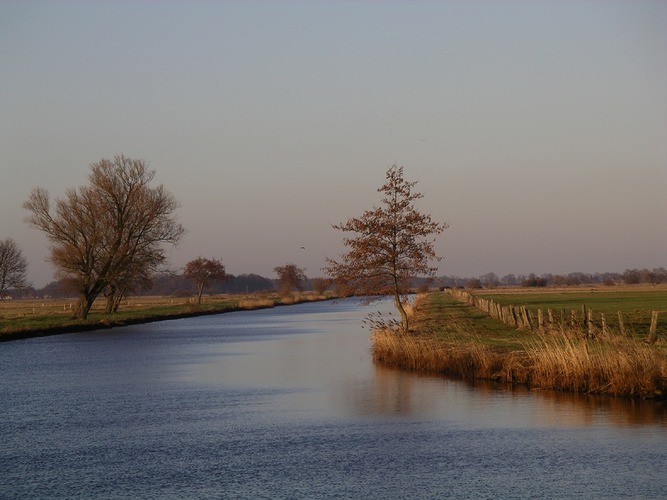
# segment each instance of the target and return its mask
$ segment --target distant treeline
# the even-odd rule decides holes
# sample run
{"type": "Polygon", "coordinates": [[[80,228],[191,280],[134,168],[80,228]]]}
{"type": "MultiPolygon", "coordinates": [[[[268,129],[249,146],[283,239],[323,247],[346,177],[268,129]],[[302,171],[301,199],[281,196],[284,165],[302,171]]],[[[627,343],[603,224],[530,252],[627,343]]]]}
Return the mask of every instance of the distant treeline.
{"type": "MultiPolygon", "coordinates": [[[[654,284],[667,283],[667,269],[661,267],[652,269],[628,269],[621,273],[588,273],[576,272],[565,275],[559,274],[510,274],[500,277],[491,272],[477,277],[462,277],[447,275],[434,278],[416,278],[412,280],[413,288],[440,287],[487,288],[503,286],[541,287],[554,286],[572,286],[592,284],[614,285],[619,284],[654,284]]],[[[279,287],[278,280],[268,278],[255,274],[242,274],[237,276],[229,275],[227,280],[221,283],[215,283],[206,290],[210,294],[239,294],[268,293],[277,291],[279,287]]],[[[151,288],[135,291],[132,295],[190,296],[196,293],[196,286],[182,274],[164,274],[153,277],[151,288]]],[[[59,281],[54,281],[39,289],[31,288],[8,291],[4,294],[15,298],[55,298],[72,297],[76,295],[59,281]]],[[[305,289],[310,290],[321,288],[324,278],[307,279],[305,289]]]]}
{"type": "Polygon", "coordinates": [[[614,285],[619,284],[654,284],[667,283],[667,269],[662,267],[651,269],[627,269],[622,273],[593,273],[574,272],[566,275],[549,273],[538,275],[532,273],[528,275],[518,274],[519,275],[510,274],[500,277],[491,272],[477,277],[460,278],[455,276],[444,276],[436,279],[436,283],[441,286],[473,288],[493,288],[501,286],[545,287],[550,286],[572,286],[592,284],[614,285]]]}

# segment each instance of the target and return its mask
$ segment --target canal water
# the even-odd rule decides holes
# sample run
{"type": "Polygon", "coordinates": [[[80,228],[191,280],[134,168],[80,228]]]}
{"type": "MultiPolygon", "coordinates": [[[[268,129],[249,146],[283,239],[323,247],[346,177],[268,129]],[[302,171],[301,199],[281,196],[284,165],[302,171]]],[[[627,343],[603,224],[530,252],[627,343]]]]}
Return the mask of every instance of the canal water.
{"type": "Polygon", "coordinates": [[[667,412],[660,404],[515,389],[401,372],[374,366],[369,353],[369,331],[362,329],[362,319],[370,312],[390,305],[362,306],[354,299],[169,321],[100,331],[0,343],[0,498],[528,498],[665,498],[667,494],[667,412]]]}

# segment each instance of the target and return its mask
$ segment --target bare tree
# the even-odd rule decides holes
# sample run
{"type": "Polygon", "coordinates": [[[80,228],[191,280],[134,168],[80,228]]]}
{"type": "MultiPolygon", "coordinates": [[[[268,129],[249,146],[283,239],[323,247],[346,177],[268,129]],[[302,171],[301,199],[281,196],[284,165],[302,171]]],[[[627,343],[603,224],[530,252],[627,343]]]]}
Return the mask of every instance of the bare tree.
{"type": "Polygon", "coordinates": [[[12,289],[18,289],[30,286],[26,278],[27,270],[27,261],[16,243],[10,237],[5,240],[0,242],[0,296],[5,290],[12,289]]]}
{"type": "Polygon", "coordinates": [[[325,270],[331,278],[346,287],[347,291],[368,296],[392,294],[394,298],[395,305],[401,316],[401,330],[408,332],[408,317],[404,304],[409,287],[409,278],[419,276],[434,276],[436,268],[429,266],[430,260],[441,260],[435,254],[433,237],[439,234],[449,226],[434,222],[429,215],[418,212],[414,202],[424,196],[420,193],[413,193],[412,189],[416,183],[403,180],[403,168],[395,164],[386,171],[386,183],[377,190],[383,194],[382,205],[365,212],[358,218],[351,218],[347,222],[333,225],[335,229],[354,234],[342,240],[349,249],[338,261],[327,258],[328,265],[325,270]]]}
{"type": "Polygon", "coordinates": [[[225,268],[220,260],[214,259],[208,259],[200,257],[187,263],[184,269],[184,275],[196,285],[198,293],[198,304],[201,304],[202,295],[205,288],[214,282],[221,282],[227,279],[225,268]]]}
{"type": "Polygon", "coordinates": [[[317,294],[323,295],[324,293],[331,284],[329,279],[323,278],[314,278],[309,281],[311,281],[311,285],[317,294]]]}
{"type": "Polygon", "coordinates": [[[117,286],[121,277],[127,278],[132,275],[147,275],[158,268],[166,259],[162,244],[176,244],[185,232],[177,222],[174,214],[178,204],[174,197],[161,186],[151,187],[156,171],[148,170],[145,162],[120,155],[111,160],[104,159],[92,165],[88,185],[67,190],[64,198],[56,200],[52,211],[48,192],[41,188],[34,189],[23,207],[32,213],[25,220],[32,226],[44,232],[51,243],[51,260],[57,268],[57,276],[78,291],[79,301],[75,314],[76,318],[86,319],[93,302],[105,288],[117,286]]]}
{"type": "Polygon", "coordinates": [[[288,295],[293,288],[300,292],[304,290],[304,286],[307,280],[304,269],[297,267],[294,263],[289,263],[282,266],[275,267],[274,270],[278,276],[280,294],[288,295]]]}
{"type": "Polygon", "coordinates": [[[140,289],[146,290],[151,288],[153,283],[154,269],[152,266],[146,266],[139,258],[133,265],[126,268],[108,279],[108,283],[103,292],[106,299],[106,314],[116,313],[123,299],[131,292],[140,289]]]}

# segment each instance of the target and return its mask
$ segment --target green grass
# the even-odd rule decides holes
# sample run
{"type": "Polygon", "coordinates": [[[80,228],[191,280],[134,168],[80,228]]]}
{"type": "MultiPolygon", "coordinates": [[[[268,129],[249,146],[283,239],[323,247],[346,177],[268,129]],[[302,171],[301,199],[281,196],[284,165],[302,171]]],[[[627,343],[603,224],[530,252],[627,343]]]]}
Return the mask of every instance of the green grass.
{"type": "Polygon", "coordinates": [[[480,342],[488,347],[511,350],[521,348],[522,342],[529,340],[531,336],[530,332],[518,330],[492,318],[470,305],[456,301],[451,295],[443,293],[432,293],[420,306],[414,322],[415,327],[420,333],[432,335],[435,339],[445,342],[459,342],[463,341],[480,342]]]}
{"type": "Polygon", "coordinates": [[[634,292],[630,290],[617,292],[595,291],[560,292],[512,293],[477,292],[475,294],[481,297],[491,299],[503,304],[525,305],[536,310],[537,308],[558,310],[563,309],[567,310],[578,309],[584,304],[596,310],[609,314],[613,314],[620,310],[625,313],[630,313],[660,310],[667,312],[667,289],[660,289],[655,291],[647,291],[643,290],[634,292]]]}
{"type": "Polygon", "coordinates": [[[545,314],[548,308],[558,315],[564,310],[566,317],[574,309],[581,316],[583,305],[594,311],[594,322],[599,321],[599,314],[604,313],[607,321],[610,326],[618,324],[618,310],[623,314],[625,325],[627,330],[640,337],[648,335],[651,319],[651,312],[655,310],[660,311],[658,326],[658,336],[667,337],[667,289],[663,288],[652,290],[641,289],[635,290],[630,288],[620,291],[581,290],[573,291],[546,291],[524,293],[520,292],[514,293],[474,292],[477,296],[492,300],[503,305],[524,305],[535,314],[541,308],[545,314]]]}

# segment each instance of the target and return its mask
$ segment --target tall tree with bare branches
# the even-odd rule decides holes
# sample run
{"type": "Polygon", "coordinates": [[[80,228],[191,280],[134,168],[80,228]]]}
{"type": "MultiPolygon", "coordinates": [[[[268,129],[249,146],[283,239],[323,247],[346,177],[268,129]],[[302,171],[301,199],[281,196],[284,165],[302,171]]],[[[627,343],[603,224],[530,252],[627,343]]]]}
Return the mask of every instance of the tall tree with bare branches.
{"type": "Polygon", "coordinates": [[[420,213],[414,203],[423,197],[422,193],[412,192],[416,182],[407,182],[403,176],[403,168],[394,164],[386,171],[386,183],[377,191],[383,193],[382,204],[364,212],[361,216],[332,226],[336,229],[353,235],[342,240],[348,249],[338,260],[327,259],[326,273],[348,292],[360,294],[370,297],[374,295],[393,295],[395,305],[401,316],[401,328],[404,333],[409,331],[409,318],[404,306],[410,278],[418,276],[434,276],[436,269],[429,262],[439,260],[434,251],[435,237],[447,228],[447,224],[434,222],[429,214],[420,213]]]}
{"type": "Polygon", "coordinates": [[[148,169],[145,162],[118,155],[112,160],[105,159],[91,165],[88,185],[67,190],[64,198],[56,199],[52,210],[47,190],[40,188],[34,189],[23,207],[31,213],[26,219],[29,224],[45,233],[51,244],[51,262],[56,266],[57,276],[79,292],[79,301],[75,314],[76,318],[86,319],[92,304],[103,290],[117,288],[121,280],[126,287],[132,275],[142,279],[166,261],[163,244],[177,244],[185,230],[176,220],[175,211],[178,206],[176,199],[162,185],[151,187],[156,172],[148,169]]]}
{"type": "Polygon", "coordinates": [[[9,289],[18,289],[30,286],[26,278],[27,272],[27,261],[23,255],[21,250],[12,238],[8,238],[0,243],[0,296],[5,291],[9,289]]]}

